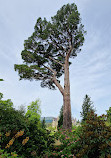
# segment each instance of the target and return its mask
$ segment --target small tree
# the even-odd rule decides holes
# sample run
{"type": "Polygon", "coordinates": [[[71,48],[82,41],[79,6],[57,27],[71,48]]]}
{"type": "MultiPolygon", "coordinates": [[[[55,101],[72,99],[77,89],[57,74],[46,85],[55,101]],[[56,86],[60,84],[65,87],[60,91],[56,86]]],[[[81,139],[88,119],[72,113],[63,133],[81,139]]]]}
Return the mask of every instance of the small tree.
{"type": "Polygon", "coordinates": [[[36,124],[40,123],[41,110],[40,109],[40,100],[39,99],[35,101],[32,101],[28,107],[28,109],[25,115],[28,119],[30,121],[34,123],[38,123],[36,124]]]}
{"type": "Polygon", "coordinates": [[[63,124],[63,107],[62,105],[60,112],[58,123],[58,127],[61,127],[63,124]]]}
{"type": "Polygon", "coordinates": [[[106,110],[107,114],[107,120],[110,124],[111,122],[111,107],[109,107],[109,110],[106,110]]]}
{"type": "Polygon", "coordinates": [[[46,128],[45,116],[42,121],[42,128],[46,128]]]}
{"type": "Polygon", "coordinates": [[[88,95],[86,93],[83,103],[82,108],[82,112],[80,112],[81,114],[82,119],[82,123],[86,121],[88,113],[89,112],[93,111],[94,113],[95,111],[93,107],[93,103],[88,95]]]}
{"type": "Polygon", "coordinates": [[[81,51],[80,47],[83,45],[84,39],[84,33],[85,35],[84,27],[81,23],[81,20],[79,12],[78,14],[77,6],[74,4],[69,4],[65,5],[59,10],[55,16],[50,19],[52,20],[48,22],[45,17],[44,19],[38,18],[36,23],[34,32],[31,37],[27,38],[29,39],[24,41],[24,49],[21,54],[23,61],[24,59],[24,64],[20,65],[15,65],[15,70],[19,72],[20,79],[37,80],[41,80],[41,86],[43,87],[47,87],[53,90],[57,87],[61,93],[63,97],[63,127],[66,129],[71,129],[72,127],[71,113],[70,94],[70,86],[69,71],[69,67],[71,63],[69,60],[70,58],[74,58],[78,55],[76,54],[81,51]],[[59,79],[62,75],[64,72],[64,87],[60,84],[60,80],[59,79]]]}
{"type": "Polygon", "coordinates": [[[3,95],[4,94],[0,93],[0,109],[5,109],[3,110],[10,109],[13,107],[13,102],[10,100],[12,99],[2,100],[3,99],[3,95]]]}

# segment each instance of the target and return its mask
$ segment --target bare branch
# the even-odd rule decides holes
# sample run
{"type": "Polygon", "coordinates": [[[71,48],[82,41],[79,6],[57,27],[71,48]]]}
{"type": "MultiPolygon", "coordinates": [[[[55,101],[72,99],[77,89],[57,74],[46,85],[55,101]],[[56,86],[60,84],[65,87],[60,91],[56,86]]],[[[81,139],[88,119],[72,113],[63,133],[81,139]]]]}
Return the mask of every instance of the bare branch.
{"type": "Polygon", "coordinates": [[[63,67],[65,66],[60,62],[53,58],[49,56],[49,60],[50,59],[59,64],[63,67]]]}

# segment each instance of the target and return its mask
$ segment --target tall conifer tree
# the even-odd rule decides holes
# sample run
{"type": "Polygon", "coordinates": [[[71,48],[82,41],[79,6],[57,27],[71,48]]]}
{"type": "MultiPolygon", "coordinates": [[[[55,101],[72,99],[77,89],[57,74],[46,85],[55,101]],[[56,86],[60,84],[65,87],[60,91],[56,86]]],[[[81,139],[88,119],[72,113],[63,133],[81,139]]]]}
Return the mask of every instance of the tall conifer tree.
{"type": "Polygon", "coordinates": [[[58,10],[56,15],[51,18],[51,21],[47,21],[45,17],[42,21],[42,19],[38,17],[32,36],[25,40],[24,45],[24,49],[21,54],[23,61],[24,59],[24,64],[20,65],[15,65],[15,70],[19,72],[20,79],[37,80],[41,80],[41,86],[43,87],[47,87],[54,90],[57,87],[61,93],[63,97],[63,106],[64,104],[63,113],[63,126],[66,130],[67,128],[71,129],[72,125],[71,116],[70,93],[70,88],[69,69],[69,65],[72,63],[68,61],[71,58],[75,58],[80,51],[81,51],[80,47],[83,45],[84,39],[84,33],[85,35],[84,27],[81,23],[81,20],[79,12],[78,14],[77,6],[74,4],[68,4],[63,6],[60,10],[58,10]],[[63,73],[64,75],[64,86],[61,85],[59,79],[62,75],[63,73]]]}

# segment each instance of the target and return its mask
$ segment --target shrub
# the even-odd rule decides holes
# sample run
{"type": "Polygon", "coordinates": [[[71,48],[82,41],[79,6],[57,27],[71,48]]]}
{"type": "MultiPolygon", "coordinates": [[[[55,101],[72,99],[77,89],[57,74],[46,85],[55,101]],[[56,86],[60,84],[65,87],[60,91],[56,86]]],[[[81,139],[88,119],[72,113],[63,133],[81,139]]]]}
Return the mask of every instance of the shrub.
{"type": "Polygon", "coordinates": [[[59,128],[59,129],[55,134],[55,139],[59,140],[61,143],[59,146],[57,145],[54,146],[53,150],[45,154],[49,157],[48,158],[54,157],[52,158],[54,158],[57,157],[55,158],[62,157],[72,158],[76,157],[74,155],[74,149],[76,145],[77,141],[78,143],[79,138],[77,133],[75,129],[71,130],[73,131],[64,130],[59,128]]]}
{"type": "Polygon", "coordinates": [[[41,155],[47,150],[53,146],[54,139],[50,136],[50,132],[44,129],[42,129],[40,125],[37,125],[37,123],[40,124],[40,121],[37,122],[37,120],[35,121],[31,121],[19,111],[14,109],[13,106],[9,106],[9,101],[8,104],[5,100],[5,107],[3,101],[1,101],[0,108],[0,131],[1,147],[4,151],[5,152],[12,153],[10,152],[16,151],[16,153],[24,158],[31,157],[29,158],[38,157],[41,155]]]}
{"type": "Polygon", "coordinates": [[[55,135],[55,138],[59,140],[60,140],[61,144],[57,146],[57,145],[49,152],[46,153],[47,157],[50,158],[52,157],[55,158],[61,157],[66,158],[75,158],[73,157],[80,158],[110,158],[111,156],[111,128],[110,126],[106,126],[106,116],[104,115],[98,117],[92,110],[91,112],[89,112],[85,123],[80,126],[74,128],[74,126],[72,131],[67,131],[60,129],[59,130],[55,135]]]}
{"type": "Polygon", "coordinates": [[[76,153],[76,157],[79,158],[90,158],[94,157],[99,158],[108,158],[110,154],[111,157],[111,127],[106,126],[105,121],[106,120],[105,117],[107,116],[103,115],[101,117],[97,117],[97,114],[93,114],[95,113],[92,111],[89,113],[88,114],[88,118],[87,116],[86,122],[83,126],[82,124],[82,130],[80,135],[80,139],[76,148],[77,149],[76,153]]]}
{"type": "Polygon", "coordinates": [[[16,154],[16,152],[7,153],[7,152],[0,148],[0,158],[23,158],[19,156],[16,154]]]}
{"type": "Polygon", "coordinates": [[[49,134],[48,131],[41,129],[34,128],[37,126],[31,125],[30,125],[28,133],[26,132],[28,131],[22,131],[22,130],[17,132],[13,137],[10,135],[13,135],[9,132],[8,132],[4,134],[5,135],[1,134],[1,140],[3,136],[7,139],[7,137],[9,137],[9,141],[8,142],[4,141],[2,141],[2,146],[2,150],[5,145],[5,149],[3,149],[9,153],[14,152],[12,151],[16,151],[17,154],[23,156],[21,157],[26,158],[28,156],[33,157],[37,157],[43,154],[44,154],[45,150],[48,150],[54,142],[54,141],[50,135],[49,137],[50,132],[49,134]],[[33,128],[33,132],[32,130],[33,128]]]}

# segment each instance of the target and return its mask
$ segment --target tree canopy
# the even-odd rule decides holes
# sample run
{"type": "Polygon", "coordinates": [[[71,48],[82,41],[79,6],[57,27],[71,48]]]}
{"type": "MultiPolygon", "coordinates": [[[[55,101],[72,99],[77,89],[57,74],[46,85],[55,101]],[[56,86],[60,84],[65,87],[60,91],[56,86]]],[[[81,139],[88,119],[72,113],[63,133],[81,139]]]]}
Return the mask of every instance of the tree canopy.
{"type": "Polygon", "coordinates": [[[29,121],[37,123],[40,122],[41,111],[40,108],[40,101],[38,98],[38,100],[31,102],[27,109],[26,115],[25,113],[26,119],[27,117],[29,121]]]}
{"type": "Polygon", "coordinates": [[[2,100],[3,99],[3,95],[4,94],[0,93],[0,109],[4,109],[4,110],[13,108],[13,102],[10,100],[12,99],[2,100]]]}
{"type": "Polygon", "coordinates": [[[38,18],[34,28],[34,31],[31,37],[24,41],[24,49],[21,54],[23,61],[24,59],[24,64],[20,65],[15,64],[15,70],[19,72],[20,79],[26,79],[33,80],[33,79],[37,80],[41,80],[41,86],[43,87],[47,87],[51,89],[55,89],[55,86],[53,80],[53,74],[56,74],[57,79],[58,83],[60,82],[58,79],[64,72],[63,64],[65,63],[65,58],[67,54],[68,56],[68,51],[71,50],[70,55],[71,59],[77,56],[77,53],[81,51],[80,46],[82,46],[84,41],[84,34],[85,32],[83,28],[84,27],[81,23],[81,20],[79,12],[78,14],[77,6],[74,4],[68,4],[63,6],[60,10],[58,10],[57,14],[51,18],[51,21],[47,21],[46,18],[42,19],[43,18],[38,18]]]}

